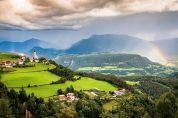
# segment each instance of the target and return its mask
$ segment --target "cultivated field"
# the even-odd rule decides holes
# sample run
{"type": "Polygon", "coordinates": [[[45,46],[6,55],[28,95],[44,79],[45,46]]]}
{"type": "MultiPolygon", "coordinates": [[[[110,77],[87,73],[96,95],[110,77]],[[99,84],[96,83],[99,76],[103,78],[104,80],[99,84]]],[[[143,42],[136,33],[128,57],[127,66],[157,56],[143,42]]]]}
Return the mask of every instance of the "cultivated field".
{"type": "Polygon", "coordinates": [[[48,84],[52,82],[52,81],[56,81],[59,80],[60,77],[57,76],[47,71],[42,71],[38,72],[34,72],[18,73],[3,74],[2,77],[2,82],[4,82],[7,86],[8,87],[19,87],[26,86],[31,85],[29,86],[38,85],[48,84]]]}
{"type": "Polygon", "coordinates": [[[52,72],[46,71],[55,67],[54,65],[47,65],[36,63],[28,63],[29,65],[33,65],[33,67],[18,68],[14,68],[13,67],[14,71],[6,73],[4,73],[0,76],[2,76],[1,81],[7,85],[7,87],[12,88],[13,88],[18,91],[23,87],[27,92],[29,94],[33,92],[36,96],[41,97],[47,97],[52,96],[57,94],[57,90],[61,88],[62,90],[66,90],[66,88],[72,85],[73,86],[75,90],[83,90],[98,89],[102,91],[107,91],[105,92],[113,91],[117,89],[116,87],[104,81],[102,81],[96,80],[91,78],[83,77],[81,79],[74,82],[70,81],[65,82],[67,83],[59,84],[51,84],[52,81],[55,81],[54,82],[60,79],[60,77],[51,73],[52,72]]]}
{"type": "MultiPolygon", "coordinates": [[[[71,86],[71,85],[73,86],[75,90],[84,90],[97,89],[108,92],[111,91],[113,91],[117,89],[117,88],[110,84],[106,82],[97,80],[90,78],[83,77],[83,78],[79,80],[74,82],[70,81],[67,81],[67,82],[63,84],[59,84],[47,85],[36,87],[25,88],[25,90],[26,90],[28,94],[33,92],[38,97],[45,97],[52,96],[57,94],[57,91],[59,88],[65,91],[67,87],[71,86]]],[[[18,90],[21,88],[16,88],[16,90],[18,90]]]]}
{"type": "Polygon", "coordinates": [[[16,61],[17,59],[16,55],[17,56],[16,54],[6,53],[0,53],[0,61],[16,61]]]}

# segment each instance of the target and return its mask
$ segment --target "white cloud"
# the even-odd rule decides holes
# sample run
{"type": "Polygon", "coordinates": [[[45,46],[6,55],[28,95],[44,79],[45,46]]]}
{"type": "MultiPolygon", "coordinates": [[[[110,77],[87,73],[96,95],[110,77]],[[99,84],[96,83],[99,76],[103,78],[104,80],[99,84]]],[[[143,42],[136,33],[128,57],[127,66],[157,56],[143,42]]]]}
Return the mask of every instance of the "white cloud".
{"type": "Polygon", "coordinates": [[[178,11],[178,0],[122,0],[42,0],[0,0],[0,25],[8,29],[9,27],[21,29],[35,30],[46,29],[76,29],[80,28],[85,24],[91,20],[95,19],[97,17],[106,17],[124,15],[139,13],[146,12],[155,12],[174,11],[178,11]]]}

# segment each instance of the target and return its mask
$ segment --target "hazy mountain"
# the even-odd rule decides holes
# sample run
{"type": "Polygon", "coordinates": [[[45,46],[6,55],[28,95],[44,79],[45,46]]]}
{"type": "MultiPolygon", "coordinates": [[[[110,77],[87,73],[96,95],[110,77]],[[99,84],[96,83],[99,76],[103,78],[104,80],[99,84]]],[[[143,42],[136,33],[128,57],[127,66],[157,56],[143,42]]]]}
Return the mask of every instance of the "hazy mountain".
{"type": "Polygon", "coordinates": [[[138,54],[147,57],[153,61],[160,62],[162,62],[162,59],[157,51],[150,42],[134,37],[126,35],[119,35],[107,34],[105,35],[94,35],[87,39],[84,39],[75,44],[65,51],[65,53],[70,54],[84,54],[97,52],[116,52],[121,53],[138,54]]]}
{"type": "Polygon", "coordinates": [[[34,47],[39,47],[37,46],[44,47],[50,47],[51,45],[50,43],[37,39],[33,38],[28,40],[27,40],[23,42],[16,42],[6,41],[0,42],[0,51],[5,52],[18,52],[25,53],[27,52],[34,47]]]}
{"type": "Polygon", "coordinates": [[[178,38],[174,38],[172,39],[167,39],[161,40],[157,40],[153,42],[167,57],[177,57],[178,55],[178,38]]]}

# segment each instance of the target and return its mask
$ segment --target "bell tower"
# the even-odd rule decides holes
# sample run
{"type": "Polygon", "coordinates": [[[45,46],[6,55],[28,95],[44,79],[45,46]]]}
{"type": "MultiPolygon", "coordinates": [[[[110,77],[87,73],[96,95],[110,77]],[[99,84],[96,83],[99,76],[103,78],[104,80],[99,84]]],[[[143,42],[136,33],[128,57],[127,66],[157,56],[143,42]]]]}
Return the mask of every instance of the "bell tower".
{"type": "Polygon", "coordinates": [[[34,49],[33,58],[33,60],[37,60],[38,58],[36,51],[36,49],[34,49]]]}

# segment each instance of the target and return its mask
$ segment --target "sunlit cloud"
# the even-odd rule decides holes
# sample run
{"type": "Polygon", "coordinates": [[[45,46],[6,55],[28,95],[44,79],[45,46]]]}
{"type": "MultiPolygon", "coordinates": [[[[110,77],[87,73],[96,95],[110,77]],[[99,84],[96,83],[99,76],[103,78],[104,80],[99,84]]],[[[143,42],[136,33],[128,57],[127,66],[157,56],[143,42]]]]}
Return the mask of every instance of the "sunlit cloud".
{"type": "Polygon", "coordinates": [[[101,17],[101,18],[106,17],[126,15],[138,13],[149,12],[157,12],[174,11],[178,11],[178,0],[122,0],[42,0],[0,0],[0,29],[10,29],[30,30],[53,29],[78,29],[87,23],[96,18],[101,17]]]}

